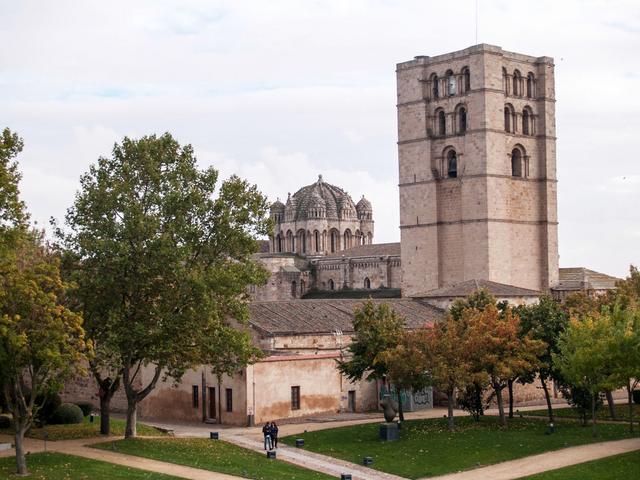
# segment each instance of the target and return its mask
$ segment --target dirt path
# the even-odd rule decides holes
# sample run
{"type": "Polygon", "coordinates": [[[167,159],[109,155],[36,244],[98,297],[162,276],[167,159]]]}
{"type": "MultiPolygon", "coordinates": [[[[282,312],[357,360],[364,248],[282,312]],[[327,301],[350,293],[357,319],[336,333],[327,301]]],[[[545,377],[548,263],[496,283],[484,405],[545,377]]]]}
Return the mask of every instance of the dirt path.
{"type": "Polygon", "coordinates": [[[567,448],[551,452],[548,452],[519,459],[500,463],[495,465],[437,477],[428,477],[432,480],[477,480],[481,479],[502,480],[512,480],[547,471],[633,451],[640,450],[640,437],[622,440],[598,443],[567,448]]]}

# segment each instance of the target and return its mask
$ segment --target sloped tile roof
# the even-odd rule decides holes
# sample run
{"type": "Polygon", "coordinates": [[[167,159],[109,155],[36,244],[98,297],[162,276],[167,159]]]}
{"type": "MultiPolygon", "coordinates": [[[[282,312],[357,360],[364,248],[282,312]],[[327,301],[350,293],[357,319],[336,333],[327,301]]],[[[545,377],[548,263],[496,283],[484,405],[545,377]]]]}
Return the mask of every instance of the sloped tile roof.
{"type": "MultiPolygon", "coordinates": [[[[331,333],[337,330],[347,333],[353,332],[354,308],[363,304],[365,300],[342,299],[338,300],[303,300],[260,302],[250,302],[250,325],[265,335],[313,334],[331,333]]],[[[426,325],[431,325],[445,314],[442,310],[413,299],[386,299],[372,301],[376,304],[387,303],[399,315],[405,319],[407,328],[416,328],[426,325]]]]}
{"type": "Polygon", "coordinates": [[[534,296],[540,296],[541,292],[537,291],[491,281],[485,280],[472,279],[447,286],[420,294],[414,295],[415,298],[465,297],[483,288],[496,297],[511,297],[534,296]]]}
{"type": "Polygon", "coordinates": [[[370,256],[400,256],[400,245],[399,241],[394,243],[383,243],[357,246],[352,248],[328,255],[323,258],[346,258],[370,256]]]}
{"type": "Polygon", "coordinates": [[[615,288],[615,283],[621,279],[581,267],[574,268],[559,268],[559,284],[552,289],[556,290],[605,290],[615,288]]]}

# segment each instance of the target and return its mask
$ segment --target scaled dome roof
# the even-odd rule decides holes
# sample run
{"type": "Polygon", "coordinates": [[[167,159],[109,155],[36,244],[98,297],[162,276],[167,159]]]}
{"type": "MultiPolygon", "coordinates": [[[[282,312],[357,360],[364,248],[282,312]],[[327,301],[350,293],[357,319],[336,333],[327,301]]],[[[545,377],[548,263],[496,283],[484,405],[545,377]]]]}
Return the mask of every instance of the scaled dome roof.
{"type": "Polygon", "coordinates": [[[364,195],[363,195],[356,205],[356,210],[359,212],[364,212],[366,211],[371,212],[372,210],[372,206],[370,201],[366,199],[364,195]]]}
{"type": "Polygon", "coordinates": [[[345,210],[350,212],[350,218],[355,218],[356,207],[352,199],[348,193],[340,188],[324,181],[321,174],[315,183],[301,188],[287,200],[287,210],[293,210],[293,218],[290,220],[305,220],[311,218],[315,218],[311,213],[311,209],[323,209],[325,213],[323,217],[330,219],[337,219],[342,217],[341,212],[345,210]]]}

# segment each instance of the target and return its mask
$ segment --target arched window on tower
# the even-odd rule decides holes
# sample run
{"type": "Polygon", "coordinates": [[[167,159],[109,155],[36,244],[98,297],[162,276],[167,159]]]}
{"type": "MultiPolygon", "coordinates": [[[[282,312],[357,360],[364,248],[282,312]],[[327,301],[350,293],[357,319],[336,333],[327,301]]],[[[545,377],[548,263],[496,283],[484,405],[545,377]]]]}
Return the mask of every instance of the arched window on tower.
{"type": "Polygon", "coordinates": [[[443,136],[446,135],[446,118],[445,114],[443,110],[439,110],[438,115],[437,113],[438,123],[438,134],[443,136]]]}
{"type": "Polygon", "coordinates": [[[434,99],[440,98],[439,97],[439,80],[437,75],[433,74],[431,77],[432,87],[432,94],[434,99]]]}
{"type": "Polygon", "coordinates": [[[471,90],[470,79],[470,71],[468,67],[464,67],[462,71],[463,75],[464,85],[464,92],[466,93],[470,91],[471,90]]]}
{"type": "Polygon", "coordinates": [[[455,150],[450,150],[447,154],[447,176],[450,178],[457,178],[457,155],[455,150]]]}
{"type": "Polygon", "coordinates": [[[329,284],[329,289],[333,291],[334,289],[335,291],[335,284],[333,280],[334,279],[329,279],[328,286],[329,284]]]}
{"type": "Polygon", "coordinates": [[[504,109],[504,128],[506,132],[512,132],[512,127],[511,123],[512,117],[512,112],[509,106],[505,106],[504,109]]]}
{"type": "Polygon", "coordinates": [[[533,73],[529,72],[527,76],[526,87],[526,96],[529,98],[534,98],[535,94],[534,90],[535,82],[535,78],[533,73]]]}
{"type": "Polygon", "coordinates": [[[522,177],[522,152],[517,148],[513,148],[511,155],[511,161],[512,177],[522,177]]]}
{"type": "Polygon", "coordinates": [[[521,75],[519,71],[515,69],[513,77],[513,95],[516,96],[522,96],[521,88],[520,87],[521,79],[521,75]]]}
{"type": "Polygon", "coordinates": [[[533,115],[531,110],[529,107],[525,107],[523,111],[522,120],[522,131],[524,135],[534,135],[533,122],[533,115]]]}
{"type": "Polygon", "coordinates": [[[447,95],[451,96],[456,95],[457,91],[457,85],[456,78],[453,72],[454,71],[448,70],[446,73],[446,75],[447,95]]]}
{"type": "Polygon", "coordinates": [[[318,252],[321,250],[320,239],[320,234],[317,230],[314,232],[315,246],[315,251],[318,252]]]}
{"type": "Polygon", "coordinates": [[[364,282],[364,288],[366,289],[370,289],[371,287],[371,283],[369,278],[367,277],[365,277],[364,282]]]}
{"type": "Polygon", "coordinates": [[[503,90],[505,95],[509,95],[509,77],[506,68],[502,67],[503,90]]]}
{"type": "Polygon", "coordinates": [[[465,107],[460,107],[458,110],[458,133],[465,133],[467,130],[467,112],[465,107]]]}

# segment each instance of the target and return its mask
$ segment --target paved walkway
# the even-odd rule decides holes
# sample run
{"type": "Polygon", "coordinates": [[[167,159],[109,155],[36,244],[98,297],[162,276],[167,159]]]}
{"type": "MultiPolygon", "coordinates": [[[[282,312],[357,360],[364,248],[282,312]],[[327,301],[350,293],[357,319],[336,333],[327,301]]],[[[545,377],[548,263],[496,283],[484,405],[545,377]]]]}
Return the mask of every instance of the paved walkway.
{"type": "Polygon", "coordinates": [[[437,477],[430,477],[430,480],[482,480],[486,479],[497,480],[513,480],[547,471],[603,458],[619,454],[640,450],[640,438],[635,438],[624,440],[605,442],[567,448],[556,451],[539,454],[512,461],[503,462],[495,465],[437,477]]]}
{"type": "MultiPolygon", "coordinates": [[[[178,477],[190,480],[239,480],[241,477],[194,468],[110,451],[92,448],[88,445],[114,440],[119,440],[121,437],[99,437],[101,438],[47,442],[47,451],[62,453],[105,462],[178,477]]],[[[26,450],[30,453],[44,452],[44,444],[43,440],[25,439],[26,450]]],[[[15,450],[0,452],[0,456],[15,456],[15,450]]],[[[0,434],[0,442],[10,442],[11,438],[0,434]]]]}

